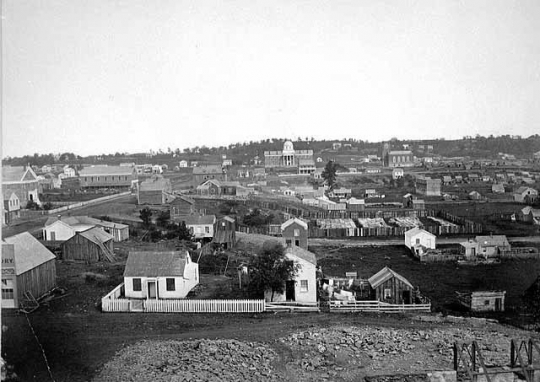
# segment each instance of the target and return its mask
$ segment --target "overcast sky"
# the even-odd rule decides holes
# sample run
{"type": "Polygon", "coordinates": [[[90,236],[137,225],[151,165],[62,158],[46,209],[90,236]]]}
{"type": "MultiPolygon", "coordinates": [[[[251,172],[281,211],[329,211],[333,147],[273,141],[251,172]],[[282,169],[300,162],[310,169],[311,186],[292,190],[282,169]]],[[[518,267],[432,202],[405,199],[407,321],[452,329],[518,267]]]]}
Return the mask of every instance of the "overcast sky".
{"type": "Polygon", "coordinates": [[[467,135],[507,134],[529,136],[540,131],[540,0],[444,0],[347,0],[266,0],[194,1],[162,0],[2,0],[2,143],[4,156],[70,151],[82,155],[218,145],[276,137],[295,139],[299,136],[332,139],[351,138],[374,141],[391,139],[458,138],[467,135]]]}

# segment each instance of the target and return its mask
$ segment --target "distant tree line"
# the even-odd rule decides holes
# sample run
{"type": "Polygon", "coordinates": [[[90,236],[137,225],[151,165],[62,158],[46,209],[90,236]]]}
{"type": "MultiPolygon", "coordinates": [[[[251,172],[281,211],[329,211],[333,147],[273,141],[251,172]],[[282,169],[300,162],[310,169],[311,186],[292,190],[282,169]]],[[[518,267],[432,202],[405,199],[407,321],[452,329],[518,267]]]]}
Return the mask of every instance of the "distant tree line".
{"type": "MultiPolygon", "coordinates": [[[[392,148],[397,149],[401,148],[404,143],[416,148],[419,144],[432,145],[434,153],[447,156],[495,157],[499,153],[504,153],[518,155],[531,155],[536,152],[540,151],[540,135],[536,134],[526,138],[508,135],[494,136],[467,136],[457,140],[434,139],[428,140],[400,140],[394,137],[390,141],[392,148]]],[[[165,151],[159,149],[150,161],[172,159],[180,156],[197,158],[207,155],[225,155],[234,162],[243,163],[247,157],[252,158],[258,155],[262,161],[265,151],[277,151],[282,150],[284,142],[288,139],[280,138],[271,138],[258,141],[240,142],[230,144],[226,146],[208,147],[204,145],[181,149],[168,147],[165,151]]],[[[147,160],[144,154],[127,154],[123,153],[105,154],[82,157],[74,153],[66,152],[56,157],[52,153],[27,155],[20,157],[7,157],[3,159],[3,164],[18,165],[31,165],[40,166],[56,163],[95,163],[98,157],[102,162],[113,161],[118,163],[122,161],[132,161],[142,156],[147,160]]],[[[382,146],[382,142],[371,142],[349,138],[330,140],[316,140],[312,137],[298,137],[293,143],[296,150],[312,150],[316,153],[331,149],[332,142],[350,143],[359,153],[378,152],[382,146]]]]}

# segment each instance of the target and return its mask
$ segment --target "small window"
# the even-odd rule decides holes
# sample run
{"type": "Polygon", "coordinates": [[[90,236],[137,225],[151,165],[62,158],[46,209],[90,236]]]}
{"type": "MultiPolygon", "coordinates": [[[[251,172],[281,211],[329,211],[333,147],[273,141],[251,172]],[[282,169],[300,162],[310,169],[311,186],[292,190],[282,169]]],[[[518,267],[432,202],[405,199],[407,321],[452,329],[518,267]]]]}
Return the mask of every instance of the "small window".
{"type": "Polygon", "coordinates": [[[286,243],[287,245],[291,245],[292,243],[293,242],[289,239],[286,239],[286,243]]]}
{"type": "Polygon", "coordinates": [[[384,298],[386,299],[390,299],[391,297],[391,289],[384,289],[384,298]]]}
{"type": "Polygon", "coordinates": [[[173,278],[166,278],[166,290],[169,291],[175,291],[175,279],[173,278]]]}
{"type": "Polygon", "coordinates": [[[300,236],[300,230],[298,229],[294,229],[294,236],[296,237],[300,236]]]}
{"type": "Polygon", "coordinates": [[[133,281],[133,291],[142,291],[142,286],[141,279],[139,278],[134,278],[133,281]]]}
{"type": "Polygon", "coordinates": [[[308,292],[308,280],[300,280],[300,291],[303,292],[308,292]]]}
{"type": "Polygon", "coordinates": [[[420,238],[416,238],[416,244],[420,244],[420,238]]]}
{"type": "Polygon", "coordinates": [[[484,303],[485,307],[486,306],[490,305],[490,301],[489,300],[485,300],[484,303]]]}
{"type": "Polygon", "coordinates": [[[209,233],[210,231],[209,227],[206,226],[205,229],[205,233],[209,233]]]}

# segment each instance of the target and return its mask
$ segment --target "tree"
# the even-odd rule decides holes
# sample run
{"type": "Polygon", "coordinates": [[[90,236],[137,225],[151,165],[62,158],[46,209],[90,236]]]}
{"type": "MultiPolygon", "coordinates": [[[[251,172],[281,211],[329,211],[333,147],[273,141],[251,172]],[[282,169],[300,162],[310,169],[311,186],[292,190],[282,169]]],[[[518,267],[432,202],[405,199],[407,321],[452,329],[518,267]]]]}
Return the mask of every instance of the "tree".
{"type": "Polygon", "coordinates": [[[321,175],[322,177],[326,182],[326,183],[331,191],[335,186],[336,184],[336,174],[337,170],[336,165],[334,161],[329,161],[325,166],[325,167],[321,175]]]}
{"type": "Polygon", "coordinates": [[[271,214],[267,215],[263,214],[257,207],[244,216],[243,220],[243,224],[254,227],[260,227],[265,225],[270,224],[274,217],[271,214]]]}
{"type": "Polygon", "coordinates": [[[147,228],[151,225],[152,221],[152,211],[147,206],[140,211],[140,217],[143,222],[143,225],[147,228]]]}
{"type": "Polygon", "coordinates": [[[249,285],[251,292],[255,295],[259,296],[263,295],[266,290],[272,290],[271,301],[272,301],[275,293],[284,293],[286,285],[286,281],[293,279],[297,273],[299,266],[285,256],[284,248],[280,242],[268,241],[263,244],[263,247],[259,254],[253,259],[250,265],[250,280],[249,285]]]}
{"type": "Polygon", "coordinates": [[[161,227],[166,227],[168,224],[170,217],[170,213],[167,209],[167,211],[161,211],[156,220],[156,223],[161,227]]]}
{"type": "Polygon", "coordinates": [[[191,232],[186,226],[185,222],[180,222],[178,225],[177,231],[179,240],[185,240],[192,241],[193,237],[192,233],[191,232]]]}

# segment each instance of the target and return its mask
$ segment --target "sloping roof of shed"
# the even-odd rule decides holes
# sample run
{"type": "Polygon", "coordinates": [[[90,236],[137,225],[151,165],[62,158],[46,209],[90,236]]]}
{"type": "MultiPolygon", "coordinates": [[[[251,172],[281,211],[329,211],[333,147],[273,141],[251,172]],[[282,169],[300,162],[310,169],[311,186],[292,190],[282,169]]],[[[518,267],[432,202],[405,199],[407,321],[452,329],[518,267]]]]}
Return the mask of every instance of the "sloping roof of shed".
{"type": "Polygon", "coordinates": [[[14,245],[16,275],[19,275],[28,271],[38,266],[56,258],[54,254],[50,251],[28,232],[24,232],[14,236],[8,237],[4,239],[5,243],[14,245]]]}
{"type": "Polygon", "coordinates": [[[412,284],[406,279],[402,276],[388,267],[384,267],[384,268],[368,279],[369,284],[374,288],[376,288],[383,283],[388,280],[394,277],[398,279],[411,288],[414,288],[412,284]]]}
{"type": "Polygon", "coordinates": [[[96,227],[84,231],[76,233],[86,238],[90,241],[96,244],[104,243],[113,240],[113,236],[109,234],[101,229],[96,227]]]}
{"type": "Polygon", "coordinates": [[[155,277],[178,276],[183,277],[185,268],[187,261],[187,252],[183,251],[172,251],[162,252],[147,251],[143,252],[130,252],[128,256],[124,273],[124,277],[155,277]]]}

